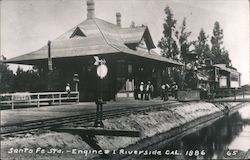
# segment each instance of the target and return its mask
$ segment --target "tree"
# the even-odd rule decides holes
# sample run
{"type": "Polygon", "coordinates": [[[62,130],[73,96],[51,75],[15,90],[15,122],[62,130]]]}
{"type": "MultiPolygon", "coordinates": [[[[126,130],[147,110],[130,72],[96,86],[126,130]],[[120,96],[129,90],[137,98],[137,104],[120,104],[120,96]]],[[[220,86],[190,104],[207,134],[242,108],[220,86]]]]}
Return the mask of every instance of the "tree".
{"type": "Polygon", "coordinates": [[[228,51],[223,47],[222,50],[222,55],[220,57],[220,62],[219,60],[218,65],[219,63],[224,64],[228,65],[226,66],[231,66],[231,60],[230,60],[228,51]]]}
{"type": "Polygon", "coordinates": [[[228,65],[232,62],[231,61],[229,57],[228,52],[222,45],[223,45],[223,37],[224,37],[223,33],[223,29],[220,28],[219,22],[216,21],[214,25],[213,32],[213,36],[211,38],[211,42],[212,46],[211,51],[213,56],[212,59],[215,64],[218,64],[223,63],[228,65]]]}
{"type": "Polygon", "coordinates": [[[163,36],[159,42],[158,41],[158,46],[161,50],[163,56],[168,58],[175,59],[179,59],[177,58],[178,52],[178,47],[175,40],[174,41],[173,35],[175,31],[176,19],[175,21],[174,16],[169,6],[167,6],[164,11],[165,11],[166,17],[164,20],[163,27],[164,28],[163,32],[163,36]]]}
{"type": "Polygon", "coordinates": [[[26,90],[27,82],[28,82],[27,79],[29,77],[26,77],[25,72],[22,68],[19,67],[21,66],[18,66],[15,77],[14,78],[14,88],[15,92],[22,91],[28,91],[26,90]]]}
{"type": "Polygon", "coordinates": [[[191,32],[186,31],[186,18],[184,18],[182,24],[182,26],[180,28],[180,36],[178,31],[177,33],[176,31],[176,37],[178,38],[180,47],[180,57],[183,62],[187,61],[186,60],[186,54],[188,53],[190,45],[193,43],[191,42],[190,41],[189,43],[188,38],[191,34],[191,32]]]}
{"type": "MultiPolygon", "coordinates": [[[[9,67],[8,65],[1,62],[0,63],[0,93],[12,92],[11,91],[13,90],[14,76],[13,72],[7,67],[9,67]]],[[[6,57],[2,58],[5,59],[5,58],[6,57]]]]}
{"type": "MultiPolygon", "coordinates": [[[[25,91],[32,92],[36,92],[44,90],[44,85],[43,87],[44,80],[41,80],[41,77],[38,72],[37,68],[33,67],[33,69],[26,71],[19,67],[17,69],[16,74],[12,73],[14,72],[10,70],[8,65],[3,63],[0,61],[0,93],[15,92],[21,92],[25,91]]],[[[6,58],[2,56],[1,59],[5,60],[6,58]]]]}
{"type": "Polygon", "coordinates": [[[197,53],[198,57],[199,65],[203,64],[204,63],[204,59],[208,58],[213,59],[210,49],[210,48],[207,42],[208,42],[208,37],[202,27],[199,34],[199,35],[195,43],[195,52],[197,53]]]}
{"type": "Polygon", "coordinates": [[[41,86],[40,84],[41,80],[39,75],[36,69],[34,68],[30,70],[26,71],[25,72],[22,68],[18,67],[16,73],[15,77],[14,78],[14,88],[15,92],[26,92],[24,91],[31,92],[35,92],[40,91],[42,87],[41,86]]]}

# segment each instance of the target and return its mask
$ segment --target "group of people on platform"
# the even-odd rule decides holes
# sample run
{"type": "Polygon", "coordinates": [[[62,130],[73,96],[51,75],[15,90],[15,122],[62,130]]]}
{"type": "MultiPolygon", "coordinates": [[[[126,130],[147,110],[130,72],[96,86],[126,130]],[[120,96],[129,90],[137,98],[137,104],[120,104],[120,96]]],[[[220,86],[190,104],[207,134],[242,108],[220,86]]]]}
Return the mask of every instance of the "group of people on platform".
{"type": "Polygon", "coordinates": [[[165,101],[167,101],[169,98],[169,92],[171,92],[173,97],[176,99],[177,99],[177,92],[179,87],[178,87],[177,83],[173,81],[171,85],[170,85],[167,83],[166,83],[161,86],[161,98],[165,101]]]}
{"type": "MultiPolygon", "coordinates": [[[[146,83],[145,84],[142,80],[138,86],[135,86],[135,90],[134,95],[135,95],[135,99],[144,100],[149,100],[154,98],[155,96],[155,89],[153,84],[149,81],[146,83]]],[[[161,87],[161,96],[162,100],[167,101],[169,96],[169,92],[171,92],[173,97],[176,99],[177,99],[177,92],[179,87],[178,86],[176,82],[172,82],[170,85],[167,83],[162,84],[161,87]]]]}
{"type": "Polygon", "coordinates": [[[135,91],[135,99],[137,99],[144,100],[142,99],[148,100],[153,98],[154,94],[154,88],[153,84],[149,81],[148,82],[144,84],[144,83],[142,80],[139,85],[140,86],[136,86],[135,91]]]}

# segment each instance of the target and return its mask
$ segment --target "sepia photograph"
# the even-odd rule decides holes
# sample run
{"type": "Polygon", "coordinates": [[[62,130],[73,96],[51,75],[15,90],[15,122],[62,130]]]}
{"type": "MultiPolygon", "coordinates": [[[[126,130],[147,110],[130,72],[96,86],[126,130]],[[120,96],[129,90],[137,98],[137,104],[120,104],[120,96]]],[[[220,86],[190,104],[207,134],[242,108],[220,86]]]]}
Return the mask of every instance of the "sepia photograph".
{"type": "Polygon", "coordinates": [[[0,125],[1,129],[0,150],[0,160],[7,160],[135,160],[139,159],[166,160],[184,160],[188,159],[207,160],[212,159],[239,160],[250,159],[250,13],[250,0],[244,0],[0,0],[0,125]]]}

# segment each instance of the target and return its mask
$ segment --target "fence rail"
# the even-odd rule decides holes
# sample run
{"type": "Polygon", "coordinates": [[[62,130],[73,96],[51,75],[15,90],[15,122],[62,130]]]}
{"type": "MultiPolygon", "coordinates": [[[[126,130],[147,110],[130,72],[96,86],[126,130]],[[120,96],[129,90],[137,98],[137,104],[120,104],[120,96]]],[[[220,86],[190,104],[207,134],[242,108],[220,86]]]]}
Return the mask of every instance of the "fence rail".
{"type": "Polygon", "coordinates": [[[214,92],[216,96],[216,98],[230,97],[234,97],[236,99],[237,96],[242,96],[242,98],[245,98],[246,95],[249,95],[249,92],[243,89],[235,89],[231,88],[233,89],[220,89],[214,90],[214,92]]]}
{"type": "Polygon", "coordinates": [[[26,93],[28,92],[20,93],[2,94],[0,94],[0,104],[1,106],[6,105],[11,105],[11,108],[14,109],[15,105],[20,104],[34,105],[34,104],[38,107],[40,107],[41,103],[47,102],[50,104],[56,104],[54,103],[62,104],[63,100],[65,102],[75,100],[78,104],[79,100],[79,92],[75,92],[77,91],[73,92],[69,92],[71,93],[69,94],[66,92],[49,92],[31,93],[26,93]]]}

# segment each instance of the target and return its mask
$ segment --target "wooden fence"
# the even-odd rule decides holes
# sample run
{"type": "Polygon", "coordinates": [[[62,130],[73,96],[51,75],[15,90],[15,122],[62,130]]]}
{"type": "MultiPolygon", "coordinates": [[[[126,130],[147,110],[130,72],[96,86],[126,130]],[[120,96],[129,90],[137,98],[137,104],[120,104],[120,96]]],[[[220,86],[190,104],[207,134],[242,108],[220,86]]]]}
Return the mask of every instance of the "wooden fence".
{"type": "Polygon", "coordinates": [[[219,98],[230,97],[234,97],[236,100],[236,96],[242,96],[242,98],[245,98],[245,95],[249,95],[249,92],[248,92],[243,89],[237,88],[239,89],[235,88],[237,89],[230,88],[232,89],[220,89],[214,90],[215,98],[219,98]]]}
{"type": "Polygon", "coordinates": [[[75,101],[77,104],[79,101],[79,92],[70,92],[70,94],[69,94],[66,92],[49,92],[33,93],[23,92],[25,93],[20,93],[4,94],[0,94],[0,106],[7,106],[11,105],[11,107],[13,110],[16,104],[21,105],[35,105],[39,108],[42,103],[53,104],[62,104],[62,102],[70,102],[75,101]]]}

